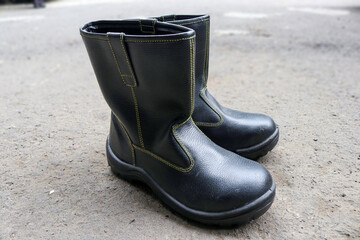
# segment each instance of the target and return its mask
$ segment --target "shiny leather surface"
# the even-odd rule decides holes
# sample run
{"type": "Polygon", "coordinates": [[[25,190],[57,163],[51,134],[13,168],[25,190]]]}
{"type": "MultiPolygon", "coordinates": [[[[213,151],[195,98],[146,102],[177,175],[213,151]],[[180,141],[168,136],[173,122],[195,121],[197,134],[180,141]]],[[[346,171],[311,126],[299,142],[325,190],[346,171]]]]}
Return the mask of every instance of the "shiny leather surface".
{"type": "Polygon", "coordinates": [[[271,176],[266,169],[256,162],[244,158],[222,148],[205,137],[192,121],[188,121],[187,123],[178,129],[178,135],[194,159],[195,163],[191,171],[184,173],[165,166],[155,158],[147,158],[141,151],[136,151],[137,160],[137,164],[147,170],[154,179],[172,196],[187,206],[193,209],[211,212],[217,212],[226,211],[239,208],[257,199],[270,189],[272,182],[271,176]]]}
{"type": "Polygon", "coordinates": [[[197,47],[196,56],[196,79],[195,108],[193,118],[200,129],[212,140],[219,145],[231,151],[247,148],[261,143],[270,137],[277,129],[276,125],[272,119],[266,115],[260,114],[249,113],[233,110],[223,107],[214,99],[206,88],[208,76],[209,56],[210,17],[207,15],[168,15],[164,16],[156,17],[159,21],[169,22],[188,27],[195,30],[196,34],[196,43],[197,47]]]}
{"type": "Polygon", "coordinates": [[[211,94],[206,90],[204,94],[208,101],[212,104],[222,116],[224,123],[216,127],[205,127],[199,126],[201,130],[217,144],[227,149],[232,151],[253,146],[258,144],[265,140],[274,133],[277,127],[273,120],[269,117],[262,114],[241,112],[221,106],[211,94]]]}
{"type": "Polygon", "coordinates": [[[250,203],[267,192],[272,185],[272,178],[266,169],[257,163],[241,157],[220,147],[207,138],[194,123],[191,117],[194,109],[195,75],[195,32],[188,28],[166,23],[135,20],[122,21],[103,21],[88,23],[80,30],[102,92],[113,113],[109,139],[111,148],[120,159],[143,169],[153,178],[162,189],[189,208],[211,212],[219,212],[235,209],[250,203]],[[128,79],[124,82],[121,76],[124,68],[128,68],[131,78],[133,73],[135,84],[127,84],[128,79]]]}

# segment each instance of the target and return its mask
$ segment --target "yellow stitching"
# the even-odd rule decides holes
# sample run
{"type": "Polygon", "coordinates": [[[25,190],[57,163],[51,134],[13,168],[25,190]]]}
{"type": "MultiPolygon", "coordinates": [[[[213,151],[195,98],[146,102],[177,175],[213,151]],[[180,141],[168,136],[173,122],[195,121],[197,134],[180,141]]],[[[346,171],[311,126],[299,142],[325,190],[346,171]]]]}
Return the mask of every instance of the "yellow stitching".
{"type": "Polygon", "coordinates": [[[155,34],[155,26],[154,28],[155,19],[152,20],[152,26],[144,24],[141,23],[141,19],[139,19],[140,31],[144,33],[150,33],[155,34]],[[142,27],[144,26],[147,27],[151,27],[152,29],[152,31],[145,30],[144,31],[142,27]]]}
{"type": "Polygon", "coordinates": [[[162,18],[162,22],[169,22],[177,20],[176,19],[176,15],[171,15],[166,15],[167,19],[165,21],[165,16],[162,16],[158,18],[162,18]],[[172,16],[173,20],[170,19],[171,16],[172,16]]]}
{"type": "MultiPolygon", "coordinates": [[[[160,43],[175,42],[180,41],[187,40],[191,39],[195,37],[195,34],[194,36],[186,38],[179,39],[167,40],[143,40],[145,41],[139,40],[124,40],[125,42],[138,43],[160,43]]],[[[81,34],[82,36],[87,38],[96,39],[100,40],[109,41],[108,38],[104,38],[88,36],[83,34],[81,34]]]]}
{"type": "Polygon", "coordinates": [[[196,91],[195,86],[196,86],[195,83],[196,79],[195,68],[196,54],[196,50],[195,39],[193,39],[193,77],[192,81],[193,85],[193,109],[192,113],[193,113],[195,106],[195,89],[196,91]]]}
{"type": "Polygon", "coordinates": [[[192,70],[193,65],[192,58],[192,40],[189,41],[190,47],[190,60],[189,58],[190,62],[190,98],[191,102],[190,109],[190,114],[191,116],[193,109],[192,111],[193,101],[193,92],[192,75],[193,71],[192,70]]]}
{"type": "Polygon", "coordinates": [[[134,78],[134,74],[128,58],[127,53],[125,50],[125,48],[123,43],[123,39],[124,38],[120,37],[120,40],[124,54],[128,65],[129,69],[131,73],[131,77],[133,77],[134,83],[133,87],[134,85],[134,87],[137,86],[137,83],[135,79],[134,78]]]}
{"type": "Polygon", "coordinates": [[[209,62],[208,64],[209,52],[209,20],[207,20],[206,25],[206,49],[204,62],[204,66],[203,73],[205,80],[205,86],[207,86],[208,74],[206,70],[208,68],[209,62]],[[206,76],[205,74],[206,72],[206,76]]]}
{"type": "Polygon", "coordinates": [[[107,38],[103,38],[99,37],[89,36],[82,33],[80,33],[81,36],[92,39],[96,39],[105,41],[109,40],[107,38]]]}
{"type": "Polygon", "coordinates": [[[141,146],[144,147],[144,144],[142,136],[141,126],[139,113],[137,101],[134,89],[135,88],[131,87],[131,90],[133,97],[135,108],[137,123],[139,139],[141,146]]]}
{"type": "Polygon", "coordinates": [[[194,97],[195,91],[194,93],[195,87],[194,82],[195,82],[194,61],[194,55],[195,51],[194,40],[192,39],[191,38],[189,42],[190,46],[190,70],[191,70],[190,74],[190,78],[191,104],[190,115],[188,119],[187,119],[182,123],[173,126],[172,129],[174,136],[179,144],[180,144],[182,148],[186,153],[190,160],[190,166],[186,169],[176,167],[179,171],[188,172],[193,168],[194,164],[194,160],[191,154],[182,142],[178,136],[176,130],[180,127],[184,125],[186,123],[192,118],[192,114],[194,107],[194,97]]]}
{"type": "Polygon", "coordinates": [[[176,132],[177,129],[182,126],[186,123],[191,119],[191,114],[188,119],[187,119],[182,123],[175,126],[173,126],[173,133],[176,139],[186,153],[190,160],[190,165],[187,169],[189,170],[187,172],[191,170],[193,168],[194,164],[194,160],[191,154],[188,150],[184,145],[178,136],[176,132]]]}
{"type": "Polygon", "coordinates": [[[191,40],[190,41],[190,62],[191,66],[190,67],[191,73],[190,78],[191,76],[191,110],[190,112],[191,116],[194,110],[195,100],[194,101],[195,93],[195,67],[194,69],[195,62],[194,64],[195,58],[195,48],[194,39],[193,39],[191,40]]]}
{"type": "Polygon", "coordinates": [[[140,31],[143,32],[144,32],[142,28],[141,18],[140,20],[139,18],[139,23],[140,31]]]}
{"type": "MultiPolygon", "coordinates": [[[[190,116],[183,122],[179,124],[173,126],[172,129],[173,134],[177,141],[190,159],[190,166],[187,168],[182,168],[171,163],[166,160],[147,150],[143,147],[144,148],[141,148],[133,144],[134,148],[135,148],[151,156],[165,164],[177,170],[185,173],[191,171],[191,170],[194,166],[195,165],[194,160],[191,154],[182,142],[179,137],[176,131],[178,128],[182,126],[190,120],[193,121],[190,113],[190,116]]],[[[193,97],[195,88],[194,84],[195,80],[195,74],[193,64],[194,66],[194,57],[195,53],[194,48],[194,40],[190,39],[189,43],[190,43],[190,64],[191,71],[190,75],[191,81],[190,83],[191,89],[190,88],[191,94],[191,103],[193,106],[193,97]]]]}
{"type": "Polygon", "coordinates": [[[131,87],[136,87],[136,82],[135,84],[134,76],[128,75],[122,75],[123,77],[128,78],[132,78],[133,82],[134,80],[134,85],[131,85],[131,87]]]}
{"type": "Polygon", "coordinates": [[[138,40],[125,40],[125,42],[129,42],[142,43],[158,43],[175,42],[185,40],[187,40],[195,38],[195,35],[187,38],[176,39],[164,40],[142,40],[144,41],[138,40]]]}
{"type": "Polygon", "coordinates": [[[131,148],[133,163],[134,167],[136,165],[135,156],[133,145],[133,144],[125,128],[120,120],[115,113],[113,113],[116,118],[119,122],[120,125],[125,133],[127,137],[131,148]]]}
{"type": "Polygon", "coordinates": [[[206,103],[207,103],[209,107],[219,115],[220,119],[220,121],[216,123],[210,123],[198,122],[194,123],[198,126],[209,127],[216,127],[221,125],[224,121],[224,119],[222,115],[207,99],[204,94],[205,90],[206,92],[207,87],[205,87],[200,93],[200,95],[206,103]]]}
{"type": "Polygon", "coordinates": [[[192,100],[193,98],[192,103],[192,110],[191,114],[193,113],[195,104],[195,44],[194,39],[190,40],[192,41],[192,50],[191,54],[192,60],[192,76],[191,80],[192,86],[192,100]]]}
{"type": "Polygon", "coordinates": [[[187,168],[183,168],[175,165],[171,163],[166,160],[155,154],[150,151],[143,148],[138,147],[140,146],[133,145],[134,148],[143,152],[144,153],[145,153],[160,161],[170,167],[175,169],[176,170],[180,171],[185,173],[190,171],[193,168],[194,164],[191,165],[187,168]]]}
{"type": "MultiPolygon", "coordinates": [[[[195,34],[194,36],[186,38],[177,39],[167,40],[143,40],[145,41],[139,40],[124,40],[125,42],[140,43],[158,43],[175,42],[179,41],[188,40],[194,38],[195,38],[195,34]]],[[[100,40],[109,41],[108,38],[93,37],[91,36],[85,35],[81,33],[82,36],[87,38],[96,39],[100,40]]]]}
{"type": "Polygon", "coordinates": [[[132,87],[132,85],[129,85],[125,80],[122,75],[120,68],[118,64],[117,59],[116,57],[110,41],[107,35],[107,40],[109,45],[115,61],[115,63],[120,74],[121,78],[123,82],[126,86],[132,87]]]}
{"type": "Polygon", "coordinates": [[[203,74],[205,79],[205,88],[201,90],[200,95],[210,108],[218,114],[220,118],[220,121],[216,123],[208,123],[200,122],[194,123],[198,126],[209,127],[216,127],[221,125],[224,121],[224,119],[222,115],[207,99],[204,94],[207,88],[207,79],[208,77],[206,73],[206,69],[208,65],[207,60],[209,52],[209,19],[207,19],[206,22],[206,53],[205,57],[204,62],[203,74]]]}

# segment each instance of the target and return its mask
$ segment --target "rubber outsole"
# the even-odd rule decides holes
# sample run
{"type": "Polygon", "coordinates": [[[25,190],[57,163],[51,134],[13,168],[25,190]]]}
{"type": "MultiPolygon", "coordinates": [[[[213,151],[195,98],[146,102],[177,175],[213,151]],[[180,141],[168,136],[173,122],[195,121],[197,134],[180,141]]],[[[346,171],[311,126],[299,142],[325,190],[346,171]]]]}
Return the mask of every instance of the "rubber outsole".
{"type": "Polygon", "coordinates": [[[109,144],[109,139],[106,145],[108,163],[114,173],[122,178],[126,180],[135,180],[140,181],[148,185],[155,194],[160,199],[173,210],[182,215],[194,221],[206,224],[222,226],[229,226],[243,224],[247,223],[263,215],[270,207],[274,200],[276,186],[274,182],[272,186],[267,192],[257,199],[242,207],[224,212],[207,212],[189,208],[165,192],[152,178],[148,173],[141,168],[135,166],[127,163],[118,158],[112,151],[109,144]]]}
{"type": "Polygon", "coordinates": [[[249,159],[256,160],[261,157],[264,156],[275,147],[279,139],[279,130],[280,129],[276,128],[275,132],[268,138],[259,144],[247,148],[234,150],[236,151],[234,152],[244,157],[249,159]]]}

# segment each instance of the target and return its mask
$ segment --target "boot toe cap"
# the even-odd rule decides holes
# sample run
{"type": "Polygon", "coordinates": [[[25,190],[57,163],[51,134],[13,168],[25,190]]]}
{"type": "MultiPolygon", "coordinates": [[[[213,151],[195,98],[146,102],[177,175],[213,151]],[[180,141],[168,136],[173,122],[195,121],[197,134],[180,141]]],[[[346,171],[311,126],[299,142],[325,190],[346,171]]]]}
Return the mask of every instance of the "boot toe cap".
{"type": "Polygon", "coordinates": [[[277,126],[272,118],[268,116],[261,114],[257,114],[258,116],[256,117],[257,127],[258,128],[255,134],[254,144],[263,142],[264,141],[273,135],[276,130],[277,130],[277,126]]]}
{"type": "Polygon", "coordinates": [[[232,172],[227,174],[224,180],[224,184],[220,185],[221,189],[219,190],[219,194],[217,199],[217,206],[213,206],[213,210],[215,209],[218,211],[228,211],[233,209],[242,208],[247,205],[250,204],[260,198],[268,192],[271,188],[273,184],[272,178],[269,172],[263,167],[259,164],[255,163],[251,168],[251,171],[247,171],[244,168],[240,169],[234,168],[232,172]]]}
{"type": "Polygon", "coordinates": [[[218,164],[215,163],[210,169],[202,168],[202,176],[198,175],[194,182],[197,180],[197,184],[193,188],[193,194],[189,196],[188,202],[195,209],[211,212],[221,212],[230,211],[236,209],[243,208],[260,198],[268,192],[273,185],[273,181],[269,172],[261,165],[256,162],[246,159],[231,153],[228,156],[233,158],[218,164]]]}

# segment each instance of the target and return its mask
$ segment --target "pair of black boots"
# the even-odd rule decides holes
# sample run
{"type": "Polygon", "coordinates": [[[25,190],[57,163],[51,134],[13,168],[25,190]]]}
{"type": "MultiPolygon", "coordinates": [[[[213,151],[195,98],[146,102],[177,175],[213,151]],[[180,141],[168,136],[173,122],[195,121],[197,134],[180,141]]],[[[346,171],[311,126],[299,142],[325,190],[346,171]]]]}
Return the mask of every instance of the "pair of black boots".
{"type": "Polygon", "coordinates": [[[102,92],[111,110],[111,121],[110,132],[106,145],[108,162],[112,170],[123,178],[139,180],[147,184],[164,203],[177,212],[193,220],[208,224],[227,225],[245,223],[262,215],[271,205],[275,196],[275,185],[269,172],[257,162],[248,159],[256,159],[264,155],[274,147],[278,141],[279,131],[272,119],[264,115],[240,112],[223,107],[212,97],[207,88],[209,53],[209,35],[210,19],[208,15],[169,15],[150,19],[107,21],[100,21],[88,23],[80,30],[102,92]]]}

